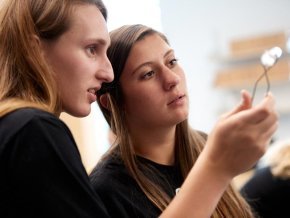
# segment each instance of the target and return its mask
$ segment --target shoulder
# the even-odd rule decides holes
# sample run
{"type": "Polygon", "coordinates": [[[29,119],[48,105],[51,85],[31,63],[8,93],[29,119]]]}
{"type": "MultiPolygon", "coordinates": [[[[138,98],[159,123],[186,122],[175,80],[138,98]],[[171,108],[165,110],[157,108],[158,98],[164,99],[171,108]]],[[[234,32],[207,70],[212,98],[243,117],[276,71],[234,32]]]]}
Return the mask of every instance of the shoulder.
{"type": "Polygon", "coordinates": [[[109,155],[104,159],[100,160],[98,163],[89,175],[91,180],[93,183],[102,180],[102,178],[111,177],[112,177],[118,174],[122,174],[126,172],[125,166],[119,157],[111,156],[113,155],[109,155]]]}
{"type": "Polygon", "coordinates": [[[3,117],[4,118],[8,120],[10,119],[17,118],[23,120],[29,119],[36,116],[45,117],[53,117],[55,116],[48,112],[35,108],[21,108],[16,110],[8,114],[3,117]]]}
{"type": "Polygon", "coordinates": [[[207,140],[208,136],[208,134],[202,131],[198,130],[194,130],[197,134],[198,135],[204,139],[205,140],[207,140]]]}
{"type": "Polygon", "coordinates": [[[0,153],[6,152],[6,157],[9,153],[11,157],[16,155],[29,156],[31,158],[39,159],[43,156],[47,156],[57,154],[57,155],[68,156],[68,154],[73,153],[79,155],[73,136],[68,128],[59,118],[52,114],[38,109],[30,108],[24,108],[12,112],[1,118],[0,119],[0,138],[1,144],[0,149],[0,153]]]}
{"type": "Polygon", "coordinates": [[[23,108],[14,111],[0,118],[0,123],[1,127],[11,127],[6,129],[12,130],[13,129],[17,130],[22,128],[29,123],[32,122],[36,123],[36,122],[45,120],[50,121],[56,123],[61,123],[61,121],[54,115],[45,111],[39,109],[31,108],[23,108]]]}
{"type": "MultiPolygon", "coordinates": [[[[5,141],[9,140],[16,135],[21,131],[26,129],[30,129],[30,127],[37,126],[47,126],[47,128],[51,125],[60,125],[63,127],[65,126],[57,117],[52,114],[49,113],[38,109],[30,108],[23,108],[14,111],[0,118],[0,137],[3,145],[5,141]]],[[[35,132],[39,130],[39,128],[35,128],[35,132]]]]}
{"type": "Polygon", "coordinates": [[[92,184],[93,184],[95,190],[102,190],[106,189],[106,187],[111,189],[112,187],[117,186],[123,186],[121,185],[127,186],[128,183],[132,181],[132,180],[125,166],[119,157],[109,155],[105,160],[102,160],[98,163],[89,176],[92,184]]]}

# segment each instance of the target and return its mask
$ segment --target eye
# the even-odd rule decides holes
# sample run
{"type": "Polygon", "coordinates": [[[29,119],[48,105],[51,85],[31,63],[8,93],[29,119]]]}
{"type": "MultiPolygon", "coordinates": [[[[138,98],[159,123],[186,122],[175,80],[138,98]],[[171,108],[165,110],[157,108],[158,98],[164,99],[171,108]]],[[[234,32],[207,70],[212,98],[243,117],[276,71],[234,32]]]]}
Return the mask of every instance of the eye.
{"type": "Polygon", "coordinates": [[[142,76],[142,79],[148,79],[152,77],[155,73],[154,71],[150,71],[146,73],[142,76]]]}
{"type": "Polygon", "coordinates": [[[178,59],[174,58],[170,60],[169,63],[170,66],[174,66],[178,63],[178,59]]]}
{"type": "Polygon", "coordinates": [[[94,57],[96,56],[97,50],[97,46],[95,45],[91,45],[87,47],[86,50],[89,56],[94,57]]]}

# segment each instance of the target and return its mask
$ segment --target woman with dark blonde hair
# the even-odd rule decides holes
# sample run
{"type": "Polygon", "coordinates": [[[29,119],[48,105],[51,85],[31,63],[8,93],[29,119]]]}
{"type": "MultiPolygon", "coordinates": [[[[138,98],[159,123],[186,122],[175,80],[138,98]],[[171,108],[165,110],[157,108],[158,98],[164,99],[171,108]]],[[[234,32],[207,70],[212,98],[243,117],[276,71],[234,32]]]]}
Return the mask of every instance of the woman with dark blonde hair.
{"type": "Polygon", "coordinates": [[[113,78],[112,68],[106,54],[110,41],[106,23],[107,11],[101,0],[1,0],[0,9],[0,168],[1,175],[0,184],[0,217],[58,218],[71,217],[87,218],[92,217],[107,217],[107,213],[98,197],[92,188],[85,170],[77,147],[69,129],[59,118],[60,112],[66,112],[77,117],[83,117],[89,115],[91,108],[91,103],[96,100],[96,92],[103,82],[111,82],[113,78]]]}
{"type": "Polygon", "coordinates": [[[269,93],[258,106],[252,107],[249,92],[242,91],[242,103],[231,112],[221,117],[208,137],[204,134],[189,127],[187,119],[188,113],[188,96],[185,79],[185,75],[176,58],[174,51],[163,34],[143,25],[129,25],[118,28],[110,33],[111,43],[107,53],[113,67],[115,80],[102,86],[98,93],[98,102],[106,119],[117,138],[115,142],[90,175],[94,188],[103,201],[111,217],[154,217],[170,215],[170,217],[229,217],[242,218],[253,217],[248,205],[230,185],[232,178],[250,168],[263,154],[266,146],[277,127],[277,115],[274,108],[273,96],[269,93]]]}

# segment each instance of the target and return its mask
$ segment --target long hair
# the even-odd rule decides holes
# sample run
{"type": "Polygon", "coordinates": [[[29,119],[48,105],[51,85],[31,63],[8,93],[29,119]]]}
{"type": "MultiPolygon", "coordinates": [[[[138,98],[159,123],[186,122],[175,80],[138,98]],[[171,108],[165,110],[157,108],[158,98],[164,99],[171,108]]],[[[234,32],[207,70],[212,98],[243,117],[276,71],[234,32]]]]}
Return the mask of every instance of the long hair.
{"type": "Polygon", "coordinates": [[[61,102],[58,95],[54,73],[43,57],[40,46],[36,39],[51,41],[55,40],[70,28],[71,16],[75,5],[80,4],[94,4],[101,12],[105,19],[107,18],[107,12],[102,0],[1,0],[0,9],[0,117],[16,109],[24,107],[35,107],[43,109],[58,115],[61,111],[61,102]]]}
{"type": "MultiPolygon", "coordinates": [[[[150,172],[150,169],[145,169],[136,157],[129,133],[126,123],[126,115],[123,109],[123,94],[119,83],[119,79],[123,70],[132,47],[136,42],[149,35],[158,34],[165,42],[169,44],[167,38],[161,33],[151,28],[141,25],[126,25],[115,30],[110,33],[111,43],[107,53],[113,67],[115,79],[112,83],[104,84],[98,94],[98,103],[106,119],[113,131],[117,135],[117,140],[103,157],[105,159],[111,155],[119,155],[129,172],[131,176],[135,179],[139,186],[151,202],[162,211],[164,210],[171,200],[169,196],[164,192],[160,186],[147,176],[149,171],[150,175],[154,177],[154,172],[150,172]],[[108,98],[108,102],[107,109],[100,104],[100,96],[105,93],[108,98]]],[[[176,129],[175,146],[175,158],[176,162],[179,167],[183,177],[185,179],[205,145],[206,139],[203,135],[189,127],[187,119],[177,125],[176,129]]],[[[224,217],[247,218],[252,217],[251,211],[248,205],[233,188],[229,187],[225,192],[212,216],[213,218],[224,217]]]]}

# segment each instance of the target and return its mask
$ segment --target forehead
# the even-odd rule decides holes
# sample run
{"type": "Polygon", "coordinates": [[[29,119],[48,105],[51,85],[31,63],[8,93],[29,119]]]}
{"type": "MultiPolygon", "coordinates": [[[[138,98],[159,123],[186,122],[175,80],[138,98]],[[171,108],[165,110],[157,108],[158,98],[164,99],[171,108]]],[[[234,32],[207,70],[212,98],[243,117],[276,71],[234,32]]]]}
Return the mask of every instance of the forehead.
{"type": "Polygon", "coordinates": [[[151,34],[136,42],[132,47],[129,55],[127,61],[128,64],[134,64],[134,62],[137,66],[138,64],[142,64],[142,62],[153,61],[157,59],[162,57],[163,58],[166,52],[172,48],[165,42],[163,38],[161,38],[157,33],[155,34],[151,34]]]}
{"type": "Polygon", "coordinates": [[[140,40],[134,43],[132,47],[123,70],[123,74],[130,74],[134,72],[137,68],[146,63],[154,64],[155,63],[161,61],[159,60],[163,60],[164,56],[171,48],[157,33],[155,33],[146,36],[140,40]]]}
{"type": "Polygon", "coordinates": [[[80,5],[75,5],[73,9],[71,19],[69,31],[76,35],[80,35],[85,36],[88,38],[95,38],[97,37],[101,39],[108,40],[109,40],[109,35],[108,33],[106,21],[103,16],[99,9],[95,5],[91,4],[82,4],[80,5]]]}

